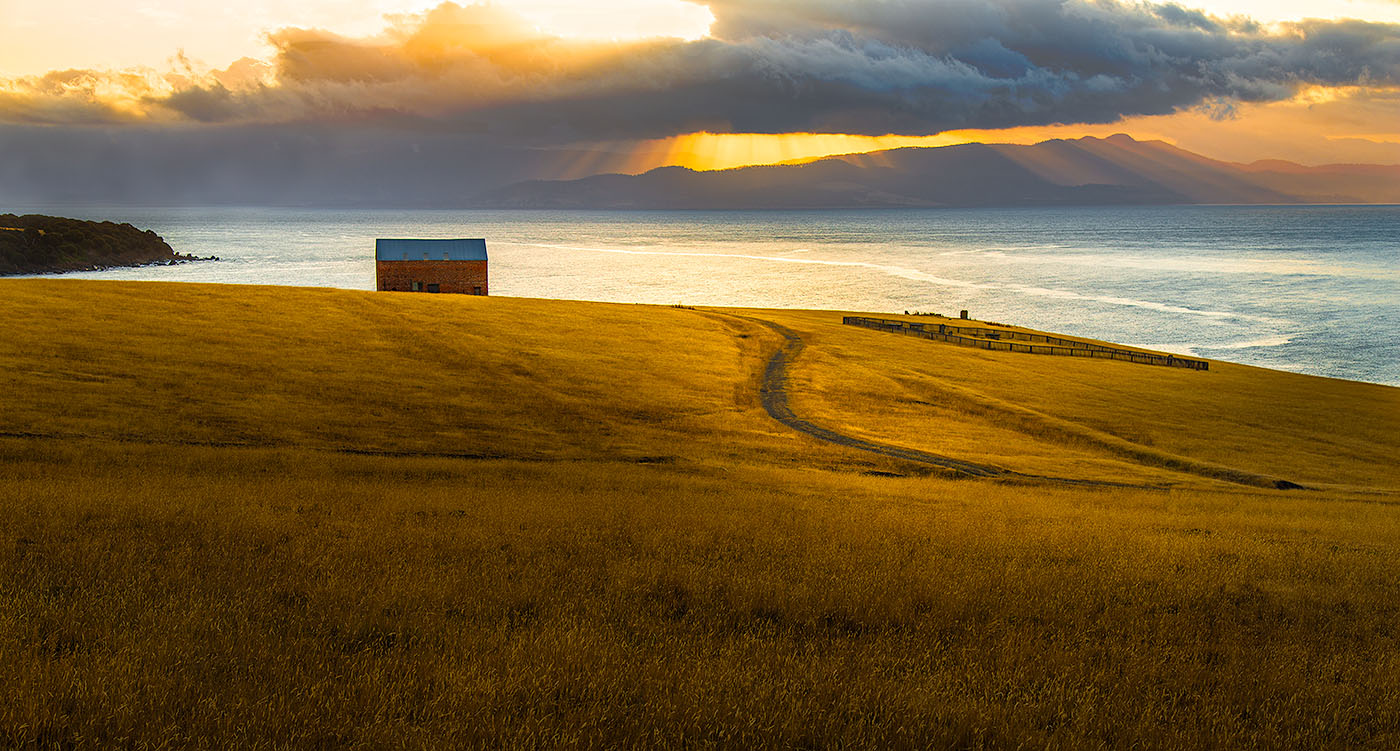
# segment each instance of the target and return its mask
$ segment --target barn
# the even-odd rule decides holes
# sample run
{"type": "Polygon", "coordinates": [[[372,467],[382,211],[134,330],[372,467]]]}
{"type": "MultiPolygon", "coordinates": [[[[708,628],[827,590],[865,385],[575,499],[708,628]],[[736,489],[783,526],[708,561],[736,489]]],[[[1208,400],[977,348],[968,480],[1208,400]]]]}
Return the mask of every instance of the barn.
{"type": "Polygon", "coordinates": [[[381,291],[402,291],[488,295],[488,260],[485,239],[376,239],[377,289],[381,291]]]}

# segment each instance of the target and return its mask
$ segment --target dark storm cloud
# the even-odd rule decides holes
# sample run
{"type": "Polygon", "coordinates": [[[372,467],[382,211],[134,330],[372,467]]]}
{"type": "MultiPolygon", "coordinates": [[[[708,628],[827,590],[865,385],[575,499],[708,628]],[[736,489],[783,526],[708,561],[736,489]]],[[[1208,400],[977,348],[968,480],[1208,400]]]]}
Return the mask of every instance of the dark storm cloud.
{"type": "MultiPolygon", "coordinates": [[[[1222,100],[1258,102],[1288,98],[1302,85],[1395,85],[1400,78],[1400,26],[1368,23],[1308,21],[1267,31],[1247,21],[1224,21],[1175,5],[1127,5],[1047,0],[1001,0],[993,2],[906,0],[852,4],[828,0],[713,0],[716,37],[736,45],[768,47],[770,59],[786,72],[795,69],[789,62],[823,43],[845,51],[843,70],[803,70],[802,80],[832,84],[825,93],[844,92],[865,106],[873,99],[884,113],[880,127],[892,120],[901,132],[931,132],[950,128],[1114,121],[1123,116],[1161,114],[1222,100]],[[865,73],[877,66],[909,73],[882,77],[883,86],[868,84],[865,73]]],[[[824,110],[840,118],[851,99],[835,98],[824,110]]]]}
{"type": "Polygon", "coordinates": [[[1233,103],[1285,100],[1307,85],[1400,86],[1400,26],[1349,21],[1307,21],[1269,29],[1241,19],[1219,19],[1182,6],[1061,0],[709,0],[716,19],[711,38],[697,41],[660,40],[632,43],[585,43],[541,36],[507,13],[494,7],[445,4],[421,16],[402,19],[378,39],[349,39],[319,30],[285,29],[269,35],[278,53],[269,68],[241,60],[242,69],[115,86],[106,73],[69,71],[70,83],[30,79],[0,90],[0,115],[13,122],[180,121],[224,123],[302,123],[409,119],[420,127],[458,129],[541,143],[653,137],[693,131],[929,134],[951,129],[1110,122],[1126,116],[1164,114],[1197,107],[1228,113],[1233,103]]]}

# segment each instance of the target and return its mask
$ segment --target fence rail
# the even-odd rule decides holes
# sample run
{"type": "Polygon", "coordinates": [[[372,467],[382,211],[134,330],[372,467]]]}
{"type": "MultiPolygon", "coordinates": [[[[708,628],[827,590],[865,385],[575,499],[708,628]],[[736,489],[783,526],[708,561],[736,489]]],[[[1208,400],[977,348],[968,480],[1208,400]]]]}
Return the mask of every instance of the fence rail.
{"type": "Polygon", "coordinates": [[[1033,333],[946,324],[930,324],[853,316],[843,317],[843,324],[857,326],[989,350],[1065,356],[1103,358],[1145,364],[1201,370],[1209,370],[1208,361],[1171,355],[1134,351],[1065,338],[1033,333]]]}

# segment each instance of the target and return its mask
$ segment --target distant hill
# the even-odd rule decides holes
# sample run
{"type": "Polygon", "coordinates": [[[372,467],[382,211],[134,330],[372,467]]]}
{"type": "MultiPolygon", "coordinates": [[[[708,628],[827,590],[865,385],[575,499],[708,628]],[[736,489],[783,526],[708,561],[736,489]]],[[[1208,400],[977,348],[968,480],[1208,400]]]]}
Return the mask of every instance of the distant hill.
{"type": "Polygon", "coordinates": [[[1400,203],[1400,166],[1358,165],[1305,166],[1275,161],[1244,165],[1217,161],[1157,141],[1141,142],[1123,134],[1103,139],[1052,140],[1031,146],[970,144],[933,148],[908,148],[827,158],[807,163],[700,172],[674,166],[637,175],[600,175],[577,180],[531,180],[480,194],[473,203],[496,208],[665,209],[731,209],[1220,204],[1400,203]]]}
{"type": "Polygon", "coordinates": [[[0,214],[0,275],[86,270],[98,268],[193,260],[192,256],[178,254],[160,237],[152,231],[143,231],[125,223],[101,222],[33,215],[0,214]]]}
{"type": "Polygon", "coordinates": [[[185,129],[94,126],[79,130],[31,126],[0,127],[0,204],[51,206],[271,206],[345,208],[820,208],[928,206],[1029,206],[1194,203],[1400,203],[1400,166],[1338,165],[1315,167],[1272,161],[1246,165],[1216,161],[1158,142],[1138,142],[1126,136],[1050,141],[1032,146],[976,144],[831,157],[807,163],[698,173],[671,167],[640,175],[607,173],[627,172],[635,154],[623,145],[558,148],[502,146],[496,138],[432,129],[413,130],[410,138],[369,125],[324,129],[282,124],[251,129],[185,129]]]}

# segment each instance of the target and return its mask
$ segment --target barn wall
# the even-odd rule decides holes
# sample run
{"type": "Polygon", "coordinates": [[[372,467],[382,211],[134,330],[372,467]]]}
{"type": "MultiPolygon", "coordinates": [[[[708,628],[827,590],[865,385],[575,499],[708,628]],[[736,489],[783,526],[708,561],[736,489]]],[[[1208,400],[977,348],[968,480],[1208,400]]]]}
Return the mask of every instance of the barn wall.
{"type": "Polygon", "coordinates": [[[480,287],[482,295],[489,294],[487,279],[487,261],[431,261],[377,261],[377,288],[382,291],[412,291],[411,282],[418,281],[428,284],[440,284],[440,293],[455,293],[472,294],[475,287],[480,287]]]}

